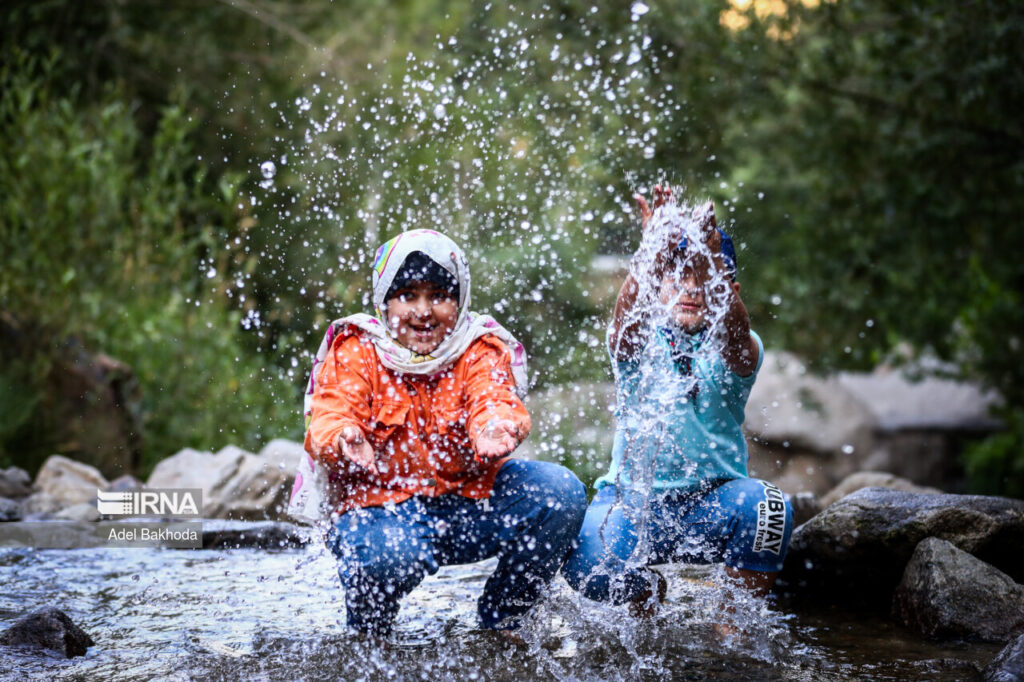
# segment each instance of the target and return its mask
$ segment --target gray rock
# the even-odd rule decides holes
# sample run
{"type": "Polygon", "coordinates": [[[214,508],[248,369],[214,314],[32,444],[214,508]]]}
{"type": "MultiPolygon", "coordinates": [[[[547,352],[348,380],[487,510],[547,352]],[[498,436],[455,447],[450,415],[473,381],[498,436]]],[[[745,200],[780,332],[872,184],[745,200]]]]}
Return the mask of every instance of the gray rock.
{"type": "Polygon", "coordinates": [[[131,475],[125,474],[117,478],[110,482],[106,491],[109,492],[122,492],[132,490],[142,489],[146,486],[143,482],[131,475]]]}
{"type": "Polygon", "coordinates": [[[1018,585],[1004,573],[943,540],[928,537],[918,544],[894,595],[892,613],[906,625],[929,637],[941,639],[950,638],[1005,642],[1024,630],[1024,586],[1018,585]]]}
{"type": "Polygon", "coordinates": [[[24,646],[45,648],[60,652],[69,658],[86,654],[87,648],[95,644],[91,637],[73,622],[65,613],[54,607],[43,607],[32,612],[17,621],[0,635],[0,644],[10,646],[24,646]]]}
{"type": "Polygon", "coordinates": [[[96,500],[96,490],[106,490],[110,484],[95,467],[75,461],[61,455],[52,455],[45,461],[36,478],[34,487],[39,491],[47,493],[63,506],[67,506],[96,500]]]}
{"type": "Polygon", "coordinates": [[[235,446],[228,446],[215,454],[186,449],[158,463],[146,485],[151,488],[199,488],[203,489],[202,512],[208,518],[251,520],[282,519],[287,504],[299,459],[305,453],[301,445],[283,440],[275,440],[268,444],[258,456],[235,446]]]}
{"type": "Polygon", "coordinates": [[[866,452],[871,448],[876,419],[858,397],[844,388],[835,377],[814,376],[797,356],[783,352],[767,352],[746,407],[745,429],[760,440],[775,443],[787,443],[798,448],[820,453],[839,453],[844,446],[852,447],[858,452],[866,452]]]}
{"type": "Polygon", "coordinates": [[[825,508],[842,498],[863,488],[874,487],[911,492],[939,494],[944,492],[936,488],[918,485],[908,480],[886,472],[870,471],[862,471],[850,475],[821,498],[822,507],[825,508]]]}
{"type": "MultiPolygon", "coordinates": [[[[885,431],[934,429],[979,431],[999,428],[1000,423],[991,416],[990,408],[999,398],[994,391],[984,391],[975,385],[937,376],[924,376],[916,380],[909,378],[906,372],[894,367],[880,366],[870,373],[841,373],[837,376],[840,385],[860,400],[876,418],[879,429],[885,431]]],[[[928,372],[927,367],[918,370],[928,372]]]]}
{"type": "Polygon", "coordinates": [[[94,522],[100,520],[100,515],[95,502],[82,502],[62,509],[54,514],[53,518],[58,520],[79,521],[94,522]]]}
{"type": "Polygon", "coordinates": [[[0,497],[12,499],[17,499],[27,497],[32,493],[31,486],[31,478],[25,470],[12,466],[4,470],[0,470],[0,497]]]}
{"type": "Polygon", "coordinates": [[[983,679],[987,682],[1019,682],[1024,679],[1024,634],[1022,634],[1004,648],[990,663],[983,671],[983,679]]]}
{"type": "Polygon", "coordinates": [[[913,493],[875,488],[865,488],[843,498],[795,530],[778,585],[780,593],[797,598],[813,598],[818,602],[853,603],[888,610],[892,594],[917,544],[926,537],[936,537],[947,541],[1006,572],[1016,583],[1024,580],[1024,501],[995,497],[913,493]]]}
{"type": "Polygon", "coordinates": [[[822,506],[813,494],[808,492],[801,492],[790,497],[790,503],[793,509],[794,516],[793,521],[794,527],[800,526],[821,512],[822,506]]]}
{"type": "Polygon", "coordinates": [[[18,521],[22,518],[21,505],[15,501],[4,497],[0,497],[0,522],[7,522],[18,521]]]}
{"type": "Polygon", "coordinates": [[[25,520],[35,520],[51,518],[65,506],[62,503],[47,492],[40,491],[35,493],[23,501],[21,505],[21,512],[25,520]]]}

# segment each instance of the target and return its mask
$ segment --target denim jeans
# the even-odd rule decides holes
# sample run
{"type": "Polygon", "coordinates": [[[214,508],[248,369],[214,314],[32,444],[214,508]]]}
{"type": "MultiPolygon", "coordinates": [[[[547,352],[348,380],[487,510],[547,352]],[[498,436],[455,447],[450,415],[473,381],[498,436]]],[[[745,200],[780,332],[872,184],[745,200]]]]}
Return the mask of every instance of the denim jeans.
{"type": "Polygon", "coordinates": [[[484,628],[507,629],[518,627],[514,618],[526,612],[538,599],[543,588],[557,573],[577,537],[586,508],[585,487],[569,469],[548,462],[508,460],[499,471],[489,500],[475,500],[452,493],[436,497],[416,496],[398,504],[352,510],[342,515],[328,534],[327,545],[339,560],[339,573],[345,592],[348,625],[357,630],[383,636],[389,633],[402,597],[412,591],[426,575],[435,573],[440,566],[474,562],[498,556],[498,567],[487,581],[478,603],[479,622],[484,628]]]}
{"type": "Polygon", "coordinates": [[[588,508],[577,547],[564,566],[563,573],[569,585],[590,599],[621,604],[637,598],[651,587],[648,573],[636,566],[675,562],[704,564],[722,562],[728,566],[756,571],[775,572],[781,569],[793,527],[792,508],[777,487],[756,479],[744,478],[711,485],[701,491],[652,493],[649,506],[643,509],[643,496],[625,489],[616,501],[616,485],[607,485],[599,491],[588,508]],[[633,558],[633,568],[627,571],[627,565],[640,539],[639,528],[647,530],[647,556],[633,558]]]}

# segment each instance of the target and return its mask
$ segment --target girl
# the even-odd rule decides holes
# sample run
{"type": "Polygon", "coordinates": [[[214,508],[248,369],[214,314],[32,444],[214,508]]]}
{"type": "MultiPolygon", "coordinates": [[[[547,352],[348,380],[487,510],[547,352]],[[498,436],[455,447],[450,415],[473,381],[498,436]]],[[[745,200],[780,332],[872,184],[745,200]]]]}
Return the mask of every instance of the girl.
{"type": "Polygon", "coordinates": [[[317,518],[329,512],[331,524],[326,543],[338,559],[350,627],[379,636],[389,633],[402,597],[441,566],[498,557],[498,565],[477,604],[482,627],[512,630],[562,564],[580,528],[586,504],[583,486],[571,471],[551,463],[510,459],[509,455],[528,434],[531,420],[520,398],[526,393],[526,360],[523,345],[491,317],[469,312],[470,278],[465,254],[452,240],[433,230],[410,230],[379,247],[372,271],[373,301],[377,315],[352,315],[332,323],[317,355],[307,395],[306,463],[293,492],[292,515],[317,518]],[[319,500],[309,478],[326,472],[326,494],[319,500]]]}

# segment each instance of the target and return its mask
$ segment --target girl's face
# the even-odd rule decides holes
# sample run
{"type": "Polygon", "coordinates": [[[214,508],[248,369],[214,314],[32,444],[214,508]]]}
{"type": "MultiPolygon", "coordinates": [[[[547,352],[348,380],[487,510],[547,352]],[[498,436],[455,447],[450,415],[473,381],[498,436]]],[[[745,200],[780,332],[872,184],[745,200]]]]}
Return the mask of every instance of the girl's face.
{"type": "Polygon", "coordinates": [[[430,282],[413,282],[398,291],[386,303],[385,313],[398,343],[421,355],[429,354],[441,343],[454,328],[458,317],[458,304],[450,292],[430,282]]]}

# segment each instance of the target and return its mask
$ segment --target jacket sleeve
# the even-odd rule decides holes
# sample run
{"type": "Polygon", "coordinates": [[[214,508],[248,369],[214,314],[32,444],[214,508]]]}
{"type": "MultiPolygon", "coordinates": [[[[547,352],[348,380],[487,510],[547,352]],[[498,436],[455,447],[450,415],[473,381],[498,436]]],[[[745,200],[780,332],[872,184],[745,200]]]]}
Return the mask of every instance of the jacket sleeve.
{"type": "Polygon", "coordinates": [[[467,433],[473,443],[491,419],[508,419],[518,424],[521,442],[527,436],[531,427],[531,422],[528,412],[516,393],[508,351],[501,341],[491,336],[483,336],[467,349],[467,361],[466,384],[464,393],[467,418],[467,433]]]}
{"type": "MultiPolygon", "coordinates": [[[[305,442],[306,451],[332,469],[338,466],[343,455],[338,448],[338,439],[344,427],[353,426],[362,430],[366,438],[370,432],[373,387],[371,381],[374,369],[370,364],[376,357],[371,345],[368,349],[358,334],[337,339],[330,353],[320,369],[313,398],[311,419],[305,442]]],[[[364,468],[372,468],[373,462],[354,461],[364,468]]]]}

